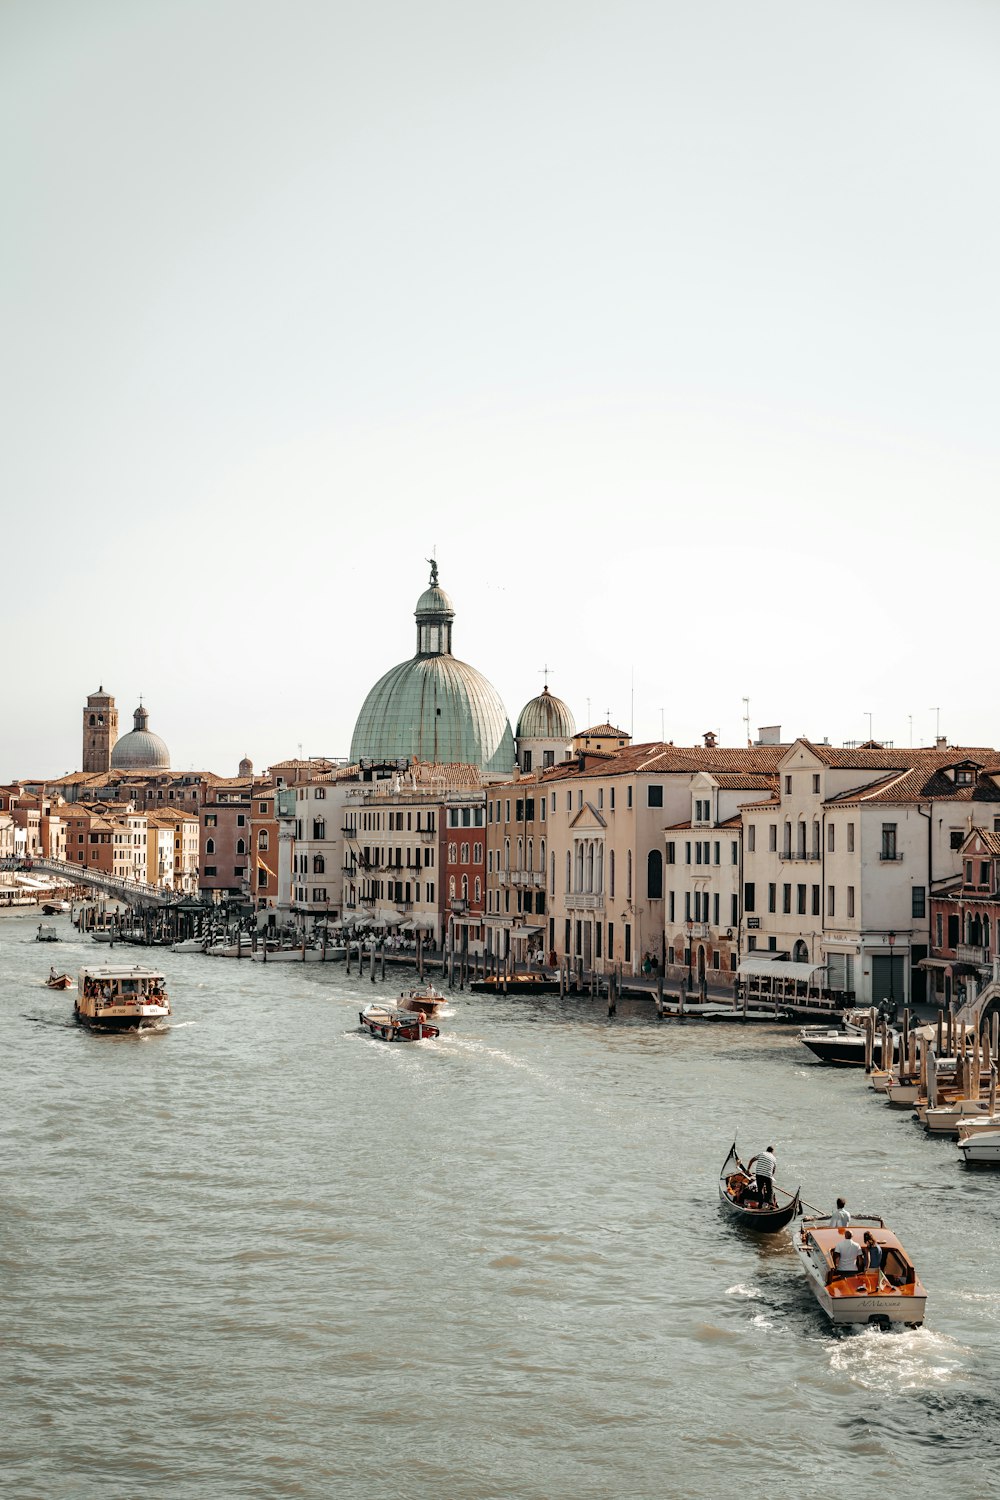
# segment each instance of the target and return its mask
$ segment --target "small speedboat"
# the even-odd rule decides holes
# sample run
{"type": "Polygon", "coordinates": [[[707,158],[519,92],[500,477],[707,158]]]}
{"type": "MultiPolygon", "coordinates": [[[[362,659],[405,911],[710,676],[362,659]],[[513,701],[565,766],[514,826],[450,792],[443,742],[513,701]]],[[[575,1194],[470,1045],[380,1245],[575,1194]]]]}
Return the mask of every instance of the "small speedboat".
{"type": "Polygon", "coordinates": [[[372,1036],[386,1041],[415,1041],[437,1038],[440,1034],[439,1028],[429,1023],[419,1012],[405,1010],[391,1003],[372,1003],[359,1012],[360,1027],[372,1036]]]}
{"type": "Polygon", "coordinates": [[[924,1321],[927,1293],[918,1278],[912,1261],[897,1238],[879,1216],[852,1216],[850,1234],[857,1240],[867,1227],[882,1253],[882,1266],[877,1270],[841,1271],[837,1263],[846,1233],[843,1228],[831,1226],[826,1218],[804,1218],[794,1236],[794,1243],[810,1287],[820,1306],[834,1324],[873,1325],[886,1328],[895,1322],[918,1328],[924,1321]]]}
{"type": "Polygon", "coordinates": [[[799,1190],[792,1194],[775,1186],[775,1203],[761,1202],[757,1189],[755,1178],[739,1159],[735,1141],[720,1172],[719,1193],[721,1204],[731,1218],[745,1227],[761,1232],[769,1233],[785,1228],[801,1210],[799,1190]]]}
{"type": "Polygon", "coordinates": [[[74,981],[71,975],[65,973],[57,974],[51,972],[45,982],[47,987],[54,990],[64,990],[68,989],[74,985],[74,981]]]}
{"type": "Polygon", "coordinates": [[[448,997],[438,990],[429,982],[423,982],[402,993],[397,1003],[404,1010],[418,1013],[425,1017],[434,1014],[447,1003],[448,997]]]}
{"type": "Polygon", "coordinates": [[[965,1164],[988,1165],[1000,1166],[1000,1122],[993,1121],[993,1129],[974,1130],[962,1135],[958,1142],[958,1149],[962,1152],[965,1164]]]}
{"type": "MultiPolygon", "coordinates": [[[[806,1027],[799,1030],[798,1039],[819,1061],[828,1065],[864,1067],[866,1059],[866,1036],[863,1029],[847,1023],[844,1027],[806,1027]]],[[[883,1067],[881,1034],[877,1030],[873,1036],[872,1067],[883,1067]]],[[[890,1065],[898,1048],[898,1039],[895,1033],[890,1033],[889,1039],[890,1065]]]]}

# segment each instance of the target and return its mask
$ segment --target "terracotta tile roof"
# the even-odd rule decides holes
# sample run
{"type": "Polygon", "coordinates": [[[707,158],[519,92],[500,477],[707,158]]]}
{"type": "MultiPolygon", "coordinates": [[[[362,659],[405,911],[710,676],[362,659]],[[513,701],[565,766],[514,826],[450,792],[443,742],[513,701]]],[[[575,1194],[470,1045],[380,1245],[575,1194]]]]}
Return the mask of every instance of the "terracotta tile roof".
{"type": "Polygon", "coordinates": [[[966,841],[974,835],[978,836],[989,853],[995,856],[1000,856],[1000,833],[990,830],[974,824],[966,841]]]}
{"type": "Polygon", "coordinates": [[[758,773],[738,773],[710,772],[720,789],[729,790],[765,790],[776,791],[778,787],[778,774],[758,773]]]}
{"type": "Polygon", "coordinates": [[[630,738],[629,732],[605,722],[577,732],[572,738],[576,739],[603,738],[626,739],[630,738]]]}
{"type": "Polygon", "coordinates": [[[946,773],[946,768],[955,765],[953,753],[937,752],[940,763],[936,765],[926,758],[914,767],[883,778],[871,785],[846,791],[826,801],[826,806],[860,805],[877,802],[894,803],[928,801],[968,802],[973,801],[1000,802],[1000,787],[996,778],[980,774],[972,783],[956,784],[946,773]]]}
{"type": "Polygon", "coordinates": [[[997,761],[996,749],[985,747],[901,747],[887,748],[872,742],[854,747],[836,747],[812,742],[803,737],[801,741],[822,763],[832,768],[867,770],[874,769],[905,770],[930,761],[939,765],[957,764],[969,759],[980,766],[997,761]]]}

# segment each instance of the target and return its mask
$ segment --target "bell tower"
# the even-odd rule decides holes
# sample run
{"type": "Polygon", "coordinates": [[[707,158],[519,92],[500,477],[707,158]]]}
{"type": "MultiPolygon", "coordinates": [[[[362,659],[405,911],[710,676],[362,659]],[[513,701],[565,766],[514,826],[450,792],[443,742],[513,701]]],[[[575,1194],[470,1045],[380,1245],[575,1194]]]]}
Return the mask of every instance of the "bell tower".
{"type": "Polygon", "coordinates": [[[90,772],[103,773],[109,771],[112,751],[118,738],[118,716],[114,698],[100,686],[97,692],[89,695],[83,713],[83,741],[82,770],[86,773],[90,772]]]}

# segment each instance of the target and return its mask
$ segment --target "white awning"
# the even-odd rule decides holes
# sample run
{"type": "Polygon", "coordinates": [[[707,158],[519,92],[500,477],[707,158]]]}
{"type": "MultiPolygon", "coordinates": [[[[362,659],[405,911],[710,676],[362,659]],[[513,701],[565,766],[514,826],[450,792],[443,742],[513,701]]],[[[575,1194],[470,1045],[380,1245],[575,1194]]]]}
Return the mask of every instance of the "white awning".
{"type": "Polygon", "coordinates": [[[741,961],[737,972],[739,977],[772,977],[777,979],[807,982],[816,971],[826,969],[826,965],[807,962],[796,962],[785,960],[767,960],[761,956],[741,961]]]}
{"type": "Polygon", "coordinates": [[[916,967],[923,969],[936,969],[945,970],[951,968],[956,960],[949,960],[930,958],[925,958],[918,961],[916,967]]]}

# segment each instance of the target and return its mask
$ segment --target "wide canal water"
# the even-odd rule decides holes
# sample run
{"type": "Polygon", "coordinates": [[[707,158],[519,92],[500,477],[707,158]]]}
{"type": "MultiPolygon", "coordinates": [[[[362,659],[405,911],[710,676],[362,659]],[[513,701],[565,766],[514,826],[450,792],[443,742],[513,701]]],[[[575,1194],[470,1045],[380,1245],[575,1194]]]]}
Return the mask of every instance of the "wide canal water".
{"type": "Polygon", "coordinates": [[[3,1333],[0,1491],[22,1499],[64,1497],[349,1497],[354,1500],[623,1500],[627,1497],[807,1496],[843,1490],[869,1497],[1000,1495],[1000,1273],[997,1246],[1000,1177],[964,1169],[952,1142],[934,1140],[868,1090],[860,1074],[814,1066],[790,1029],[657,1022],[650,1003],[621,1004],[615,1021],[590,999],[454,997],[437,1043],[386,1046],[358,1033],[357,1008],[377,994],[397,994],[407,972],[374,986],[336,965],[280,966],[116,947],[113,960],[162,964],[175,1014],[169,1032],[143,1038],[98,1038],[70,1024],[73,995],[45,989],[46,972],[112,958],[59,919],[60,945],[36,945],[36,914],[0,919],[0,1008],[6,1141],[2,1223],[3,1333]],[[881,1211],[913,1253],[930,1296],[923,1330],[833,1336],[805,1285],[785,1234],[757,1244],[723,1221],[717,1206],[717,1173],[736,1130],[745,1155],[776,1142],[780,1180],[826,1210],[840,1191],[856,1211],[881,1211]]]}

